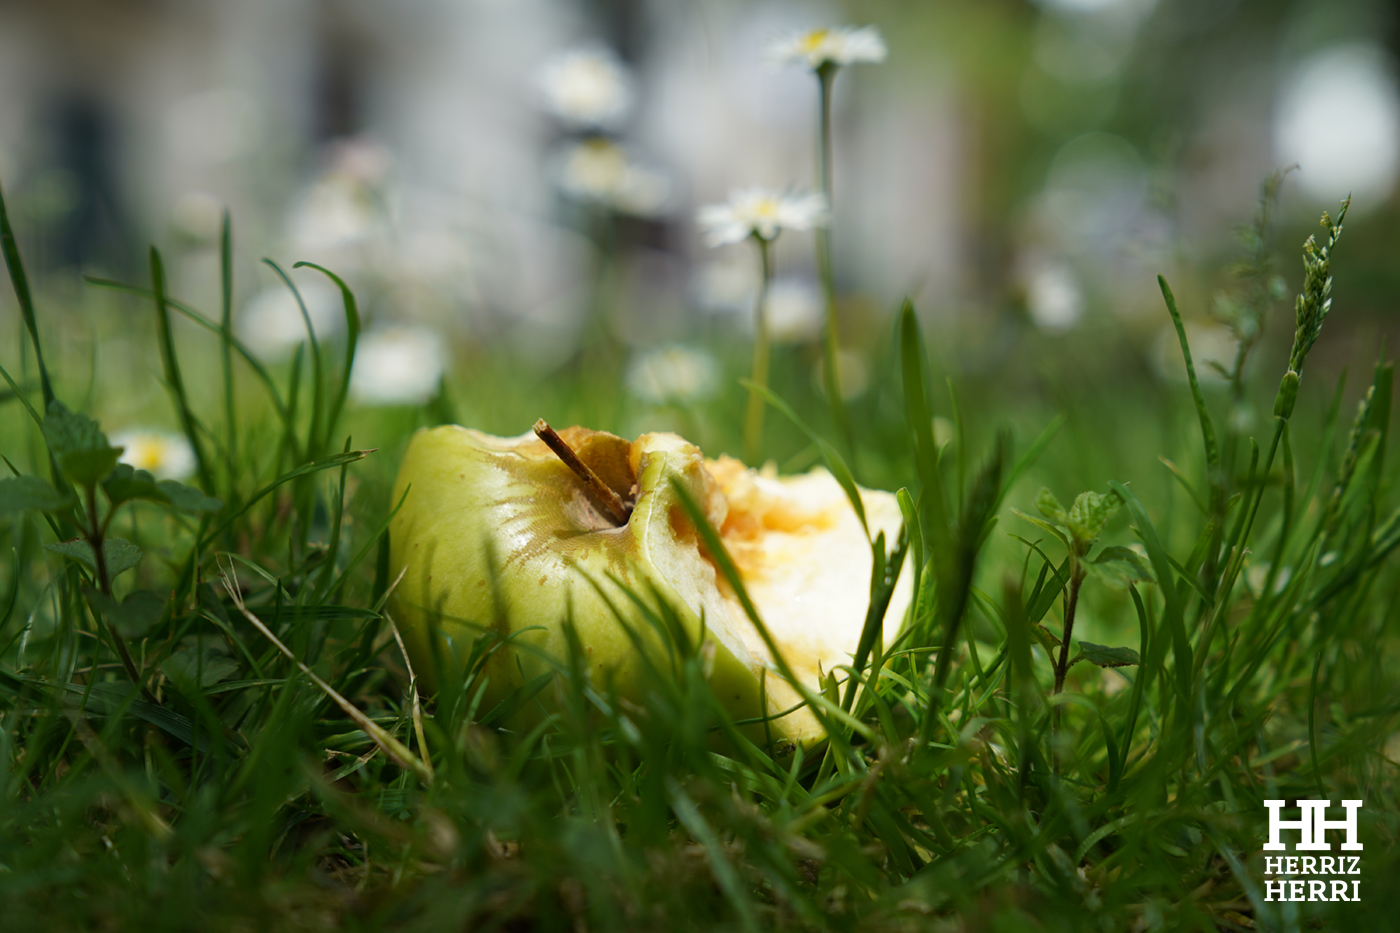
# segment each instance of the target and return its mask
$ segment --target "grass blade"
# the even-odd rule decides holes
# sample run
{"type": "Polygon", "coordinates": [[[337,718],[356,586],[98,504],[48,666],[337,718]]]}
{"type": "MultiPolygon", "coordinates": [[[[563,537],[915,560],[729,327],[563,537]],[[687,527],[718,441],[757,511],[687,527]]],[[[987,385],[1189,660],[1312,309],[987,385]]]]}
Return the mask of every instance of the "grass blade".
{"type": "Polygon", "coordinates": [[[194,453],[201,485],[206,493],[216,488],[195,417],[190,406],[175,348],[166,299],[164,266],[158,251],[153,245],[149,253],[152,278],[152,291],[157,319],[157,332],[165,379],[176,407],[182,430],[194,453]]]}
{"type": "Polygon", "coordinates": [[[0,250],[2,250],[24,324],[30,336],[39,370],[45,411],[54,399],[55,395],[43,355],[33,300],[27,276],[8,214],[2,188],[0,188],[0,250]]]}
{"type": "Polygon", "coordinates": [[[1212,484],[1217,484],[1220,465],[1220,451],[1214,428],[1199,384],[1183,323],[1177,308],[1174,296],[1165,278],[1159,274],[1158,283],[1175,328],[1186,366],[1189,384],[1201,429],[1207,461],[1211,469],[1212,484]]]}

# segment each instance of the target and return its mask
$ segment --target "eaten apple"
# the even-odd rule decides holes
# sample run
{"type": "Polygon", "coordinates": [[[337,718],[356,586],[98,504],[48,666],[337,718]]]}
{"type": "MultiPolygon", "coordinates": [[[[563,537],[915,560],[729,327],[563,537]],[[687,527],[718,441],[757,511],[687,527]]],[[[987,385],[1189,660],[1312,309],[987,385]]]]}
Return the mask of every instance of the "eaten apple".
{"type": "MultiPolygon", "coordinates": [[[[390,524],[390,570],[401,578],[391,597],[391,609],[421,678],[434,690],[437,676],[460,676],[476,640],[487,633],[516,637],[487,661],[483,711],[567,654],[564,620],[572,618],[593,680],[640,704],[644,666],[638,647],[659,646],[659,637],[618,582],[646,600],[664,599],[678,614],[693,645],[703,639],[712,646],[711,686],[735,720],[780,715],[770,721],[771,735],[805,743],[825,735],[817,718],[776,670],[769,649],[702,545],[672,482],[678,482],[702,508],[735,562],[746,591],[795,678],[817,691],[822,675],[852,660],[867,616],[872,556],[868,537],[840,486],[824,468],[785,478],[750,469],[731,457],[707,460],[696,446],[671,433],[647,433],[634,441],[574,426],[555,435],[596,478],[588,483],[535,433],[505,439],[455,425],[419,430],[405,454],[393,497],[404,502],[390,524]]],[[[860,490],[870,534],[896,538],[902,517],[895,497],[889,492],[860,490]]],[[[910,597],[910,574],[902,574],[885,616],[885,645],[901,625],[910,597]]]]}

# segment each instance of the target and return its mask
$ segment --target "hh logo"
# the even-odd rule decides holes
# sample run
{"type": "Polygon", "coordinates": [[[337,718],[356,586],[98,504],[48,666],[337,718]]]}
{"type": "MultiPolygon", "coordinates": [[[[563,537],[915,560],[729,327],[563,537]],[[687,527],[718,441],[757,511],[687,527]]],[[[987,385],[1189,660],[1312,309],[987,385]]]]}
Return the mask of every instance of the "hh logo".
{"type": "Polygon", "coordinates": [[[1281,831],[1287,829],[1300,831],[1301,841],[1296,847],[1296,851],[1331,851],[1331,845],[1325,841],[1326,829],[1345,830],[1346,840],[1340,847],[1342,851],[1360,851],[1364,846],[1357,841],[1357,810],[1363,806],[1362,800],[1342,800],[1341,805],[1346,809],[1346,818],[1342,820],[1327,820],[1326,813],[1331,804],[1331,800],[1312,800],[1300,799],[1295,802],[1302,811],[1300,820],[1282,820],[1280,811],[1287,803],[1283,800],[1265,800],[1264,804],[1269,811],[1269,842],[1261,847],[1267,851],[1280,851],[1288,849],[1280,840],[1281,831]]]}

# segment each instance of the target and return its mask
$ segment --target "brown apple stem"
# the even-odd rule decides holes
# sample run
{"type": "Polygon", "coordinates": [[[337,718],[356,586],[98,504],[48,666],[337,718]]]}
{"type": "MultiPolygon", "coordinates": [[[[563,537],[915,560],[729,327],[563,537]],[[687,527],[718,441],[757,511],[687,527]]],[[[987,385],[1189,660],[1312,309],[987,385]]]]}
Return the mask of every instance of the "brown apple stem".
{"type": "Polygon", "coordinates": [[[580,459],[576,453],[546,421],[540,419],[532,426],[535,433],[566,465],[596,493],[619,526],[626,524],[630,516],[630,510],[616,492],[604,483],[590,467],[580,459]]]}

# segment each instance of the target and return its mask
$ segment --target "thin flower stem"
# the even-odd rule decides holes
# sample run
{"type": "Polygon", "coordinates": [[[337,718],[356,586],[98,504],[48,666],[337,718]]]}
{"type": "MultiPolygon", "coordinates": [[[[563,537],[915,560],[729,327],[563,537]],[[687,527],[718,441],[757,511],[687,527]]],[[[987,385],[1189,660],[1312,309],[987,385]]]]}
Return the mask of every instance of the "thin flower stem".
{"type": "Polygon", "coordinates": [[[831,110],[832,89],[838,66],[828,62],[819,67],[816,72],[819,82],[820,93],[819,110],[819,134],[817,158],[818,181],[821,193],[829,198],[832,190],[831,154],[832,150],[831,110]]]}
{"type": "MultiPolygon", "coordinates": [[[[757,294],[755,312],[755,335],[751,377],[753,383],[766,389],[768,385],[770,342],[767,320],[767,298],[772,275],[771,249],[769,241],[756,234],[752,237],[758,248],[760,263],[760,286],[757,294]]],[[[745,452],[748,463],[757,464],[761,454],[765,403],[759,392],[750,390],[745,425],[745,452]]]]}
{"type": "Polygon", "coordinates": [[[1064,626],[1059,658],[1056,665],[1053,694],[1058,694],[1062,692],[1069,664],[1069,649],[1076,613],[1079,594],[1082,584],[1082,575],[1076,571],[1071,577],[1065,614],[1064,626]]]}
{"type": "Polygon", "coordinates": [[[815,235],[818,271],[822,286],[824,302],[823,379],[833,420],[852,457],[855,451],[849,420],[840,386],[837,359],[840,337],[836,313],[836,300],[830,232],[830,216],[833,209],[832,158],[832,88],[838,66],[829,62],[816,69],[820,90],[817,166],[818,183],[828,209],[828,223],[816,228],[815,235]]]}
{"type": "MultiPolygon", "coordinates": [[[[1064,619],[1064,625],[1059,655],[1054,668],[1055,679],[1052,696],[1062,692],[1070,663],[1069,650],[1077,609],[1079,594],[1085,574],[1077,553],[1071,552],[1071,570],[1064,619]]],[[[1057,705],[1052,710],[1052,736],[1057,736],[1061,721],[1062,707],[1057,705]]]]}

